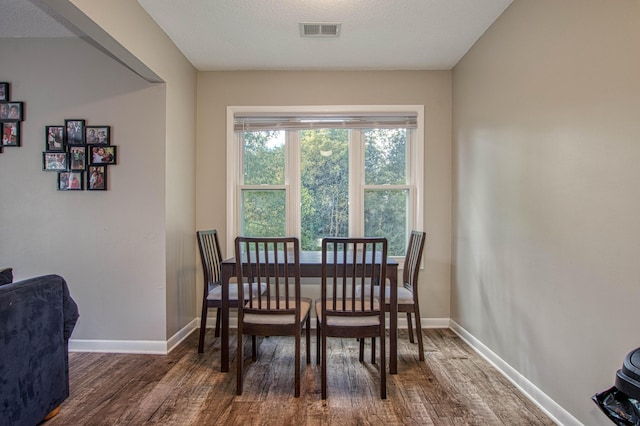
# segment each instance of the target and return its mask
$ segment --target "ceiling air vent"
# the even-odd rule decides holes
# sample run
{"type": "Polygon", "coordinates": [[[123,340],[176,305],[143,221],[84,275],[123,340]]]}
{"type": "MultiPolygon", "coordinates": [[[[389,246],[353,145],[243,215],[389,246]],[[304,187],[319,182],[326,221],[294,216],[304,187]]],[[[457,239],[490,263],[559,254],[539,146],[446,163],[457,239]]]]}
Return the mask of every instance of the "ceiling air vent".
{"type": "Polygon", "coordinates": [[[307,22],[305,23],[300,23],[300,29],[301,37],[338,37],[340,33],[341,25],[340,23],[321,22],[307,22]]]}

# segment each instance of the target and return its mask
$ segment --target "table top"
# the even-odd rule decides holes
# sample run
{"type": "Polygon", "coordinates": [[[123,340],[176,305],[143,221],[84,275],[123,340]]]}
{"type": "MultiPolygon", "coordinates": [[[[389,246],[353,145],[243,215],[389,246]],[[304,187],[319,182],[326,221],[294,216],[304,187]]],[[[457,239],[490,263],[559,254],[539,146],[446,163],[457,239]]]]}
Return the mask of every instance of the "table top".
{"type": "MultiPolygon", "coordinates": [[[[322,251],[300,251],[300,265],[318,265],[322,263],[322,251]]],[[[235,257],[231,257],[224,260],[222,264],[232,265],[231,264],[235,265],[235,257]]],[[[387,265],[398,265],[398,261],[390,257],[387,257],[387,265]]],[[[350,260],[353,258],[350,254],[347,259],[350,260]]],[[[282,259],[282,255],[280,255],[279,259],[282,259]]]]}

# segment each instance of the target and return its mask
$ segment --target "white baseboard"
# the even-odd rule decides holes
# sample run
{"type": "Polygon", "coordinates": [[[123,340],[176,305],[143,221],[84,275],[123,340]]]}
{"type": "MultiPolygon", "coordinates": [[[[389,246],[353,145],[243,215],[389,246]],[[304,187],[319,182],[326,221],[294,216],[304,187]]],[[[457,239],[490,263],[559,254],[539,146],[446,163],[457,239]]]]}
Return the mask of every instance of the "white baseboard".
{"type": "Polygon", "coordinates": [[[450,320],[448,327],[500,372],[505,377],[529,399],[535,404],[548,416],[555,422],[560,425],[582,426],[582,423],[575,418],[567,411],[516,370],[498,356],[486,346],[453,320],[450,320]]]}
{"type": "MultiPolygon", "coordinates": [[[[449,328],[449,318],[421,318],[421,326],[424,328],[449,328]]],[[[407,324],[406,315],[403,314],[398,316],[398,329],[407,329],[407,324]]],[[[207,328],[215,328],[215,315],[208,315],[206,325],[207,328]]],[[[230,328],[237,328],[237,318],[234,316],[230,316],[230,328]]],[[[312,329],[315,329],[315,320],[312,319],[311,324],[312,329]]],[[[387,315],[387,328],[389,325],[389,319],[387,315]]],[[[199,319],[196,319],[197,323],[199,325],[199,319]]]]}
{"type": "Polygon", "coordinates": [[[198,327],[198,319],[194,319],[166,341],[149,341],[111,340],[95,340],[73,339],[69,339],[69,352],[89,352],[112,353],[152,354],[165,355],[173,349],[193,331],[198,327]]]}

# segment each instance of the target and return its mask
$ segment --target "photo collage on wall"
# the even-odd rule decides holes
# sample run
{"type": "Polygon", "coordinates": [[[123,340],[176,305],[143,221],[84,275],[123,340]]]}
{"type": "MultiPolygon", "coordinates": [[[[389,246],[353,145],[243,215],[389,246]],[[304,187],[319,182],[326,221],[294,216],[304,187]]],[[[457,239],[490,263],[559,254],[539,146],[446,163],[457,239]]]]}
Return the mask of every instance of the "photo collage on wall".
{"type": "Polygon", "coordinates": [[[0,123],[2,127],[2,140],[0,144],[0,154],[5,147],[20,147],[20,125],[24,118],[24,102],[10,102],[10,84],[6,82],[0,82],[0,123]]]}
{"type": "Polygon", "coordinates": [[[117,147],[111,144],[111,131],[110,126],[103,125],[97,126],[85,126],[85,120],[79,119],[66,119],[64,125],[49,125],[45,127],[46,140],[43,155],[43,170],[57,172],[57,190],[90,190],[94,191],[107,190],[107,172],[108,166],[116,164],[117,154],[117,147]]]}

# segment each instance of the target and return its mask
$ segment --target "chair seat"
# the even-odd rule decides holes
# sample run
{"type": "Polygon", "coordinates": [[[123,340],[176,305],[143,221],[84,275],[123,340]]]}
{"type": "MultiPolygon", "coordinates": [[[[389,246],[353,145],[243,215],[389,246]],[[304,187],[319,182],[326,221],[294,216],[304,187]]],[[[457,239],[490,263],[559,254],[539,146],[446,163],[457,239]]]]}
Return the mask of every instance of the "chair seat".
{"type": "MultiPolygon", "coordinates": [[[[397,301],[398,305],[410,305],[414,304],[414,296],[411,291],[404,287],[398,287],[397,292],[397,301]]],[[[385,299],[387,304],[391,303],[390,302],[390,287],[385,287],[385,299]]],[[[369,297],[371,287],[369,286],[365,288],[365,297],[369,297]]],[[[356,297],[359,297],[361,292],[359,287],[356,290],[356,297]]],[[[375,292],[377,293],[379,291],[376,286],[375,292]]]]}
{"type": "MultiPolygon", "coordinates": [[[[361,316],[340,316],[328,315],[327,322],[326,324],[330,326],[363,326],[380,325],[380,317],[376,312],[371,315],[361,316]]],[[[346,310],[350,310],[355,305],[355,311],[361,311],[363,306],[361,300],[345,299],[347,300],[339,299],[336,302],[336,308],[341,310],[344,303],[344,305],[346,310]]],[[[322,299],[317,299],[315,303],[317,317],[319,322],[324,323],[322,316],[322,299]]],[[[364,310],[371,310],[371,305],[369,301],[364,301],[364,310]]],[[[327,309],[333,309],[333,305],[332,300],[327,300],[327,309]]],[[[373,309],[379,309],[379,303],[377,299],[374,299],[373,309]]]]}
{"type": "MultiPolygon", "coordinates": [[[[245,313],[243,319],[244,323],[269,325],[268,324],[280,325],[291,324],[295,323],[295,314],[279,314],[275,315],[272,313],[261,314],[252,312],[253,313],[245,313]]],[[[298,322],[302,322],[306,317],[311,309],[312,301],[310,298],[301,297],[300,306],[300,317],[298,322]]],[[[269,307],[268,308],[266,298],[263,298],[262,303],[263,309],[276,308],[276,304],[277,300],[272,299],[269,307]]],[[[290,298],[290,306],[293,310],[295,307],[295,300],[290,298]]],[[[285,299],[280,299],[280,306],[285,303],[285,299]]],[[[257,303],[257,299],[254,299],[253,303],[255,308],[257,303]]],[[[245,309],[249,307],[249,303],[246,303],[245,309]]]]}
{"type": "MultiPolygon", "coordinates": [[[[219,284],[210,291],[207,297],[207,300],[214,301],[222,301],[222,288],[219,284]]],[[[238,290],[237,283],[229,283],[229,300],[238,300],[238,290]]],[[[247,296],[249,293],[249,284],[245,282],[244,287],[245,300],[247,300],[247,296]]],[[[253,282],[252,287],[252,293],[254,294],[258,293],[258,284],[253,282]]],[[[266,284],[261,282],[260,287],[260,293],[258,294],[263,294],[266,290],[266,284]]]]}

